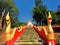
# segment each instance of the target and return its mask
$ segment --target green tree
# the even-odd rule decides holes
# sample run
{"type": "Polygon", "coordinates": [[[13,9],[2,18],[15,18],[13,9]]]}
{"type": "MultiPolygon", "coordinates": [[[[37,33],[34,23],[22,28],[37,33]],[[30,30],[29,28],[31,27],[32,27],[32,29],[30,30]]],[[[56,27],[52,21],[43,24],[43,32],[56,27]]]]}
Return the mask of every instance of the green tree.
{"type": "Polygon", "coordinates": [[[47,17],[47,7],[46,6],[42,4],[42,0],[35,0],[35,7],[33,9],[33,16],[34,22],[35,20],[38,25],[40,25],[38,24],[42,25],[42,23],[47,17]]]}
{"type": "Polygon", "coordinates": [[[13,27],[15,23],[16,24],[15,22],[19,21],[18,20],[17,15],[18,17],[18,10],[13,1],[14,0],[0,0],[0,16],[1,17],[4,19],[0,19],[1,20],[5,20],[5,17],[8,11],[10,12],[11,21],[13,25],[12,25],[13,27]],[[4,10],[5,10],[4,14],[3,18],[2,16],[2,14],[1,14],[3,11],[4,10]]]}
{"type": "MultiPolygon", "coordinates": [[[[47,21],[48,13],[50,11],[53,19],[52,22],[52,24],[56,24],[57,23],[56,18],[57,20],[57,14],[56,16],[55,11],[52,10],[48,10],[46,6],[47,5],[44,5],[42,0],[35,0],[35,6],[32,11],[33,11],[33,20],[36,21],[37,24],[40,25],[47,25],[47,21]]],[[[60,9],[60,8],[59,7],[59,9],[60,9]]]]}
{"type": "Polygon", "coordinates": [[[27,25],[27,24],[23,22],[19,22],[19,26],[23,26],[27,25]]]}

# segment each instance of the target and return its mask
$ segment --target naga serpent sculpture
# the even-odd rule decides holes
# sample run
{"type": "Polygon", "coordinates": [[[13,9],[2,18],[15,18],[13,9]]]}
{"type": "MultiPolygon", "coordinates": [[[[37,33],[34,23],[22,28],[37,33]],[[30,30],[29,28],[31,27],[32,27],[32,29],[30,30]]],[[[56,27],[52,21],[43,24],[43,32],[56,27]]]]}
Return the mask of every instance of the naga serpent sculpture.
{"type": "Polygon", "coordinates": [[[52,16],[51,16],[50,12],[48,12],[49,16],[48,14],[47,22],[48,24],[47,29],[43,26],[41,27],[37,26],[33,26],[33,27],[40,36],[41,38],[42,36],[42,38],[47,44],[48,45],[56,45],[56,41],[54,36],[54,32],[51,24],[52,20],[52,16]],[[38,30],[39,30],[39,31],[38,32],[38,30]]]}

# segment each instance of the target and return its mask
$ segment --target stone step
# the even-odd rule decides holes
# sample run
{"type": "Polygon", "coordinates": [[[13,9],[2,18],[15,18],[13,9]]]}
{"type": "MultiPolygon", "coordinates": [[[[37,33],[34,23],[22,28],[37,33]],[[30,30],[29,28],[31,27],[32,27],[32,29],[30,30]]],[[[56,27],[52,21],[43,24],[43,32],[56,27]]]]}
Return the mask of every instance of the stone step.
{"type": "Polygon", "coordinates": [[[17,42],[38,42],[38,40],[16,40],[18,41],[14,41],[17,42]]]}
{"type": "MultiPolygon", "coordinates": [[[[33,45],[31,44],[43,45],[42,42],[15,42],[14,45],[26,44],[33,45]]],[[[0,45],[5,45],[5,43],[0,43],[0,45]]]]}
{"type": "Polygon", "coordinates": [[[19,43],[15,42],[14,45],[23,44],[37,44],[42,45],[42,42],[17,42],[19,43]]]}

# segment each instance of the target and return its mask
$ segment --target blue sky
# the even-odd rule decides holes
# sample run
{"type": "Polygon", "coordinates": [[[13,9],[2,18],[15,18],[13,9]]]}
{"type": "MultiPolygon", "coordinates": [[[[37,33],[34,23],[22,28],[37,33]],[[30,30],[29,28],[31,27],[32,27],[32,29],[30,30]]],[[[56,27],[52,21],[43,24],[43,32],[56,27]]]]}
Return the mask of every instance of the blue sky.
{"type": "MultiPolygon", "coordinates": [[[[34,1],[35,0],[14,0],[14,2],[17,7],[19,11],[19,15],[18,18],[20,22],[28,22],[29,20],[33,20],[32,15],[32,10],[35,5],[33,4],[35,4],[34,1]]],[[[57,8],[57,7],[60,3],[59,4],[60,1],[58,0],[43,0],[43,4],[46,5],[49,10],[55,10],[56,12],[57,8]]]]}

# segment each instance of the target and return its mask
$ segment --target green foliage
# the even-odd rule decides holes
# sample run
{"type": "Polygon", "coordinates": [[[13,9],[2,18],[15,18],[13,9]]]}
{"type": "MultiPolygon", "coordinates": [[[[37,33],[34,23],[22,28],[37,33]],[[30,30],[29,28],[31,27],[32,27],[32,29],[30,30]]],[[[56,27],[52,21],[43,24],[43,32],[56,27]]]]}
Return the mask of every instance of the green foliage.
{"type": "MultiPolygon", "coordinates": [[[[5,11],[4,15],[5,13],[4,18],[9,10],[10,14],[12,24],[12,27],[19,25],[17,24],[18,22],[18,17],[17,19],[18,14],[18,10],[13,1],[14,0],[0,0],[0,11],[1,13],[4,9],[5,11]]],[[[1,15],[0,14],[0,16],[1,16],[1,15]]]]}
{"type": "Polygon", "coordinates": [[[47,21],[48,13],[50,11],[53,19],[52,24],[56,23],[57,16],[54,11],[50,10],[52,11],[49,10],[48,11],[46,5],[43,5],[42,0],[35,0],[35,7],[32,9],[33,13],[33,20],[36,21],[37,25],[47,25],[47,21]]]}
{"type": "Polygon", "coordinates": [[[42,4],[42,0],[35,0],[35,6],[40,6],[42,4]]]}
{"type": "Polygon", "coordinates": [[[42,25],[41,22],[47,18],[47,7],[41,3],[41,1],[42,0],[37,0],[37,3],[35,3],[36,5],[33,9],[33,18],[37,23],[38,24],[42,25]],[[40,4],[39,2],[40,1],[40,4]],[[37,4],[38,3],[38,6],[37,4]]]}
{"type": "Polygon", "coordinates": [[[10,27],[15,27],[19,26],[19,23],[17,19],[12,17],[11,20],[12,18],[11,23],[12,26],[10,27]]]}
{"type": "Polygon", "coordinates": [[[26,24],[27,23],[21,22],[19,22],[19,26],[25,26],[26,24]]]}
{"type": "Polygon", "coordinates": [[[51,13],[51,15],[53,19],[57,19],[57,16],[54,11],[50,11],[51,13]]]}

